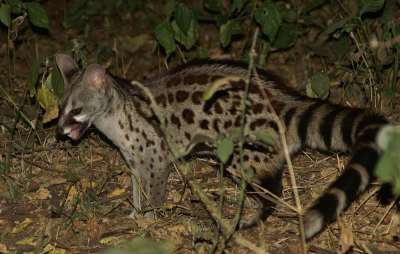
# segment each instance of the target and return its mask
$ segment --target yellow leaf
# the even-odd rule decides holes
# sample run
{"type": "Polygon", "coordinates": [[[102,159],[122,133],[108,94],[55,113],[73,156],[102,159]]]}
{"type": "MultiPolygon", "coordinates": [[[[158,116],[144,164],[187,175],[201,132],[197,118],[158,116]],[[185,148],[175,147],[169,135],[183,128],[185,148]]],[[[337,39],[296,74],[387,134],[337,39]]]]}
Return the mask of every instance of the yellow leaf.
{"type": "Polygon", "coordinates": [[[37,94],[37,98],[42,108],[46,110],[46,112],[43,117],[43,122],[45,123],[50,121],[53,119],[57,118],[59,112],[59,108],[57,99],[55,97],[47,88],[43,86],[38,92],[37,94]]]}
{"type": "Polygon", "coordinates": [[[169,231],[173,231],[178,232],[178,233],[187,231],[186,226],[182,225],[174,225],[176,226],[172,226],[168,228],[169,231]]]}
{"type": "Polygon", "coordinates": [[[110,197],[112,197],[120,195],[125,193],[125,189],[122,189],[116,188],[113,192],[108,195],[110,197]]]}
{"type": "Polygon", "coordinates": [[[14,227],[11,233],[18,233],[20,232],[28,226],[34,221],[29,218],[26,218],[23,222],[18,225],[14,227]]]}
{"type": "Polygon", "coordinates": [[[232,82],[238,82],[244,80],[242,77],[236,76],[229,76],[224,78],[218,79],[210,84],[206,89],[203,95],[203,100],[207,101],[207,100],[211,99],[215,92],[218,91],[219,88],[226,85],[231,85],[232,82]]]}
{"type": "Polygon", "coordinates": [[[0,252],[5,253],[7,253],[7,248],[5,244],[1,244],[0,242],[0,252]]]}
{"type": "Polygon", "coordinates": [[[38,188],[40,189],[35,192],[35,198],[40,200],[44,200],[49,199],[50,193],[50,191],[48,189],[44,188],[38,188]]]}
{"type": "Polygon", "coordinates": [[[135,220],[134,220],[137,224],[139,227],[140,228],[146,229],[147,228],[153,224],[155,223],[155,221],[149,218],[145,217],[144,216],[139,214],[135,214],[135,220]]]}
{"type": "Polygon", "coordinates": [[[32,245],[32,243],[35,238],[34,236],[32,236],[24,238],[19,241],[16,242],[16,244],[23,245],[32,245]]]}
{"type": "Polygon", "coordinates": [[[103,244],[109,244],[111,242],[119,240],[118,238],[114,236],[109,236],[111,237],[106,237],[100,240],[100,243],[103,244]]]}
{"type": "Polygon", "coordinates": [[[64,254],[68,252],[65,249],[57,248],[50,244],[47,244],[46,246],[41,253],[45,253],[60,254],[64,254]]]}

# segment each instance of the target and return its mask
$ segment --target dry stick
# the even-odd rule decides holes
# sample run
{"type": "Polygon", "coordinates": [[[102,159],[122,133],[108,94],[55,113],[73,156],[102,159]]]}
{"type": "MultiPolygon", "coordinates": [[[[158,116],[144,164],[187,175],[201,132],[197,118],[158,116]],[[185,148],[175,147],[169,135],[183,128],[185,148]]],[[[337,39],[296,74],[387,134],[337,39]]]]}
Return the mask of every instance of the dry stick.
{"type": "MultiPolygon", "coordinates": [[[[379,235],[378,235],[373,232],[368,232],[360,230],[354,230],[354,232],[358,232],[357,233],[373,237],[382,242],[393,246],[397,248],[398,249],[400,249],[400,245],[395,242],[392,242],[394,241],[386,238],[386,237],[379,235]]],[[[362,237],[357,238],[365,241],[370,240],[370,238],[362,237]]],[[[393,253],[395,253],[394,251],[393,253]]]]}
{"type": "Polygon", "coordinates": [[[289,171],[294,194],[297,208],[295,211],[298,213],[299,218],[300,232],[303,250],[303,253],[307,254],[307,249],[305,239],[304,231],[304,227],[302,213],[302,207],[300,201],[294,172],[288,149],[287,142],[285,134],[285,129],[270,102],[268,97],[265,92],[261,84],[261,81],[257,72],[256,68],[253,68],[253,72],[255,76],[261,92],[266,102],[269,109],[272,113],[272,117],[273,117],[278,126],[280,136],[285,156],[289,171]]]}
{"type": "MultiPolygon", "coordinates": [[[[16,116],[11,130],[10,137],[10,142],[12,141],[14,133],[15,130],[19,119],[20,114],[19,113],[24,116],[22,113],[21,109],[23,105],[28,89],[25,89],[25,90],[22,101],[21,102],[21,106],[19,107],[16,105],[12,99],[6,92],[2,86],[0,86],[7,97],[11,103],[12,103],[16,110],[16,116]]],[[[12,146],[10,145],[7,152],[8,156],[12,157],[11,156],[11,152],[12,146]]],[[[8,166],[10,166],[11,165],[6,165],[6,170],[8,170],[8,166]]],[[[30,124],[30,121],[29,122],[30,124]]]]}
{"type": "MultiPolygon", "coordinates": [[[[200,197],[206,209],[210,214],[214,220],[219,222],[221,226],[221,230],[222,232],[226,231],[225,235],[232,236],[235,231],[233,227],[219,216],[221,214],[218,211],[209,200],[202,189],[202,188],[197,180],[198,179],[193,178],[193,184],[191,181],[187,181],[192,188],[196,195],[200,197]],[[204,195],[205,199],[202,198],[204,195]]],[[[243,238],[238,237],[234,237],[235,241],[245,246],[253,251],[257,253],[266,253],[264,250],[256,246],[243,238]]]]}
{"type": "Polygon", "coordinates": [[[397,200],[398,199],[394,199],[386,210],[384,214],[381,218],[380,220],[375,227],[373,231],[377,231],[377,229],[384,219],[388,213],[393,207],[395,203],[397,200]]]}
{"type": "MultiPolygon", "coordinates": [[[[27,122],[28,122],[32,129],[34,129],[35,131],[36,136],[42,148],[44,148],[43,144],[37,132],[36,133],[36,127],[21,110],[21,109],[23,105],[23,101],[20,103],[22,103],[21,107],[19,107],[15,104],[10,95],[6,92],[4,88],[0,85],[1,90],[2,89],[8,100],[14,106],[18,113],[18,116],[21,115],[22,118],[27,122]]],[[[15,123],[15,125],[12,131],[11,135],[10,140],[12,140],[12,135],[14,131],[17,121],[18,117],[17,117],[15,123]]],[[[50,161],[50,159],[46,151],[44,149],[48,161],[50,161]]],[[[26,89],[23,99],[26,95],[28,89],[26,89]]]]}
{"type": "MultiPolygon", "coordinates": [[[[251,31],[251,26],[249,26],[248,31],[246,35],[246,37],[244,41],[240,50],[239,55],[240,56],[243,51],[244,48],[246,44],[249,39],[251,31]]],[[[257,6],[258,5],[254,4],[254,7],[251,13],[250,24],[254,21],[253,20],[255,14],[255,10],[257,6]]]]}
{"type": "MultiPolygon", "coordinates": [[[[189,179],[188,184],[190,185],[192,189],[195,193],[200,198],[206,209],[210,214],[213,219],[221,224],[221,231],[226,235],[231,236],[234,232],[235,231],[231,224],[226,223],[228,222],[223,221],[218,210],[214,207],[212,203],[208,198],[197,179],[192,175],[191,174],[192,179],[189,179]]],[[[190,172],[192,171],[185,166],[185,170],[187,170],[190,172]]],[[[182,172],[182,169],[179,170],[182,172]]]]}
{"type": "MultiPolygon", "coordinates": [[[[365,57],[364,53],[359,46],[359,44],[356,37],[355,36],[353,32],[350,32],[350,39],[351,37],[356,45],[356,46],[360,53],[361,52],[362,52],[361,56],[366,67],[368,69],[369,77],[368,79],[370,84],[370,90],[371,94],[370,95],[372,100],[373,96],[372,91],[373,91],[372,86],[374,82],[373,81],[373,75],[370,68],[368,63],[365,57]]],[[[376,101],[375,103],[375,109],[376,107],[376,101]]]]}
{"type": "Polygon", "coordinates": [[[342,4],[340,0],[337,0],[338,3],[342,9],[342,10],[346,12],[346,14],[351,16],[351,12],[347,10],[347,8],[342,4]]]}
{"type": "MultiPolygon", "coordinates": [[[[251,183],[253,187],[256,187],[263,192],[257,194],[263,195],[261,194],[266,193],[272,197],[266,196],[265,197],[265,198],[273,202],[279,203],[281,205],[285,206],[290,209],[297,212],[297,208],[284,201],[278,196],[274,194],[260,185],[256,183],[251,183]]],[[[231,174],[238,177],[243,177],[243,176],[242,176],[236,172],[228,168],[227,171],[231,174]]],[[[248,182],[252,181],[245,174],[244,179],[248,182]]]]}
{"type": "Polygon", "coordinates": [[[259,32],[259,28],[257,28],[254,33],[252,45],[249,54],[249,67],[247,75],[248,76],[244,79],[245,83],[244,97],[241,100],[241,107],[242,109],[240,123],[240,135],[238,143],[239,150],[240,164],[240,170],[242,177],[241,185],[242,191],[241,189],[239,200],[238,209],[233,220],[233,224],[236,225],[239,223],[240,217],[244,202],[244,193],[247,183],[251,183],[251,179],[246,181],[247,175],[244,170],[244,156],[243,152],[244,148],[244,129],[246,114],[246,105],[245,101],[247,100],[248,96],[251,77],[251,72],[254,62],[254,58],[256,55],[255,50],[254,50],[259,32]]]}
{"type": "Polygon", "coordinates": [[[374,195],[380,190],[378,189],[375,190],[361,203],[353,213],[353,214],[357,213],[359,209],[361,209],[362,206],[374,195]]]}

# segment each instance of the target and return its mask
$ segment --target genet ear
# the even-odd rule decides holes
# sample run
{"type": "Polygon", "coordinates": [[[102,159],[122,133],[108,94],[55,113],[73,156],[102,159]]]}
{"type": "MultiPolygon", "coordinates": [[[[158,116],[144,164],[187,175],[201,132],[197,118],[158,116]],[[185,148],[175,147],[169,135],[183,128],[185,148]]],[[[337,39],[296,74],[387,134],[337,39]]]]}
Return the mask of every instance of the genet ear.
{"type": "Polygon", "coordinates": [[[87,68],[83,77],[83,84],[93,91],[96,91],[104,88],[105,82],[105,68],[98,64],[92,64],[87,67],[87,68]]]}
{"type": "Polygon", "coordinates": [[[70,57],[68,55],[62,54],[60,54],[56,56],[56,62],[63,78],[65,86],[68,86],[72,77],[79,69],[76,65],[75,61],[70,57]]]}

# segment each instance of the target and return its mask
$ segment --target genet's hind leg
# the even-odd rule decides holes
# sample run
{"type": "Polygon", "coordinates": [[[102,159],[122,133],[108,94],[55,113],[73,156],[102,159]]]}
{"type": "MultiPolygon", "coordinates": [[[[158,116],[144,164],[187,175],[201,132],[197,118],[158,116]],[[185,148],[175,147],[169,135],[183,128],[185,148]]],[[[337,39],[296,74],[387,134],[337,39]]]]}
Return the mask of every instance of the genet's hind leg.
{"type": "MultiPolygon", "coordinates": [[[[256,185],[260,186],[275,195],[279,197],[282,191],[282,167],[284,160],[284,156],[273,147],[267,148],[253,144],[244,144],[243,166],[245,170],[254,169],[254,174],[252,175],[253,183],[248,183],[247,188],[248,193],[254,197],[258,203],[257,210],[251,217],[252,218],[246,220],[242,219],[237,226],[238,229],[245,229],[258,225],[261,221],[265,221],[274,210],[276,203],[265,198],[268,194],[256,187],[256,185]]],[[[226,166],[236,171],[240,176],[240,160],[239,151],[236,150],[231,161],[228,162],[226,166]]],[[[241,180],[234,179],[238,182],[241,180]]]]}
{"type": "MultiPolygon", "coordinates": [[[[257,211],[252,215],[250,219],[246,220],[243,219],[239,222],[238,227],[240,229],[244,229],[249,228],[255,226],[261,222],[263,222],[272,214],[275,209],[276,203],[265,198],[265,196],[269,196],[268,194],[263,192],[263,191],[256,187],[254,188],[249,184],[247,189],[250,192],[254,193],[253,196],[257,201],[258,203],[257,207],[257,211]]],[[[282,191],[282,187],[281,174],[278,174],[274,177],[269,177],[266,179],[258,179],[258,185],[269,191],[275,195],[279,197],[282,191]]]]}

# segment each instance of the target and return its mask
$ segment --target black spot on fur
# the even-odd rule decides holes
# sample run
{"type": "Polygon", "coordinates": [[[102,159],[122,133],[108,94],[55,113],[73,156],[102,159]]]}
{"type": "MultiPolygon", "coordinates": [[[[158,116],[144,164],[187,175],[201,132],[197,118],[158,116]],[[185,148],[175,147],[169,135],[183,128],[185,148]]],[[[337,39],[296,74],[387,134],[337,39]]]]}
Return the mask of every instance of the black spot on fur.
{"type": "Polygon", "coordinates": [[[194,123],[194,113],[193,111],[189,109],[185,109],[184,111],[183,109],[182,116],[183,118],[187,124],[191,124],[194,123]]]}

